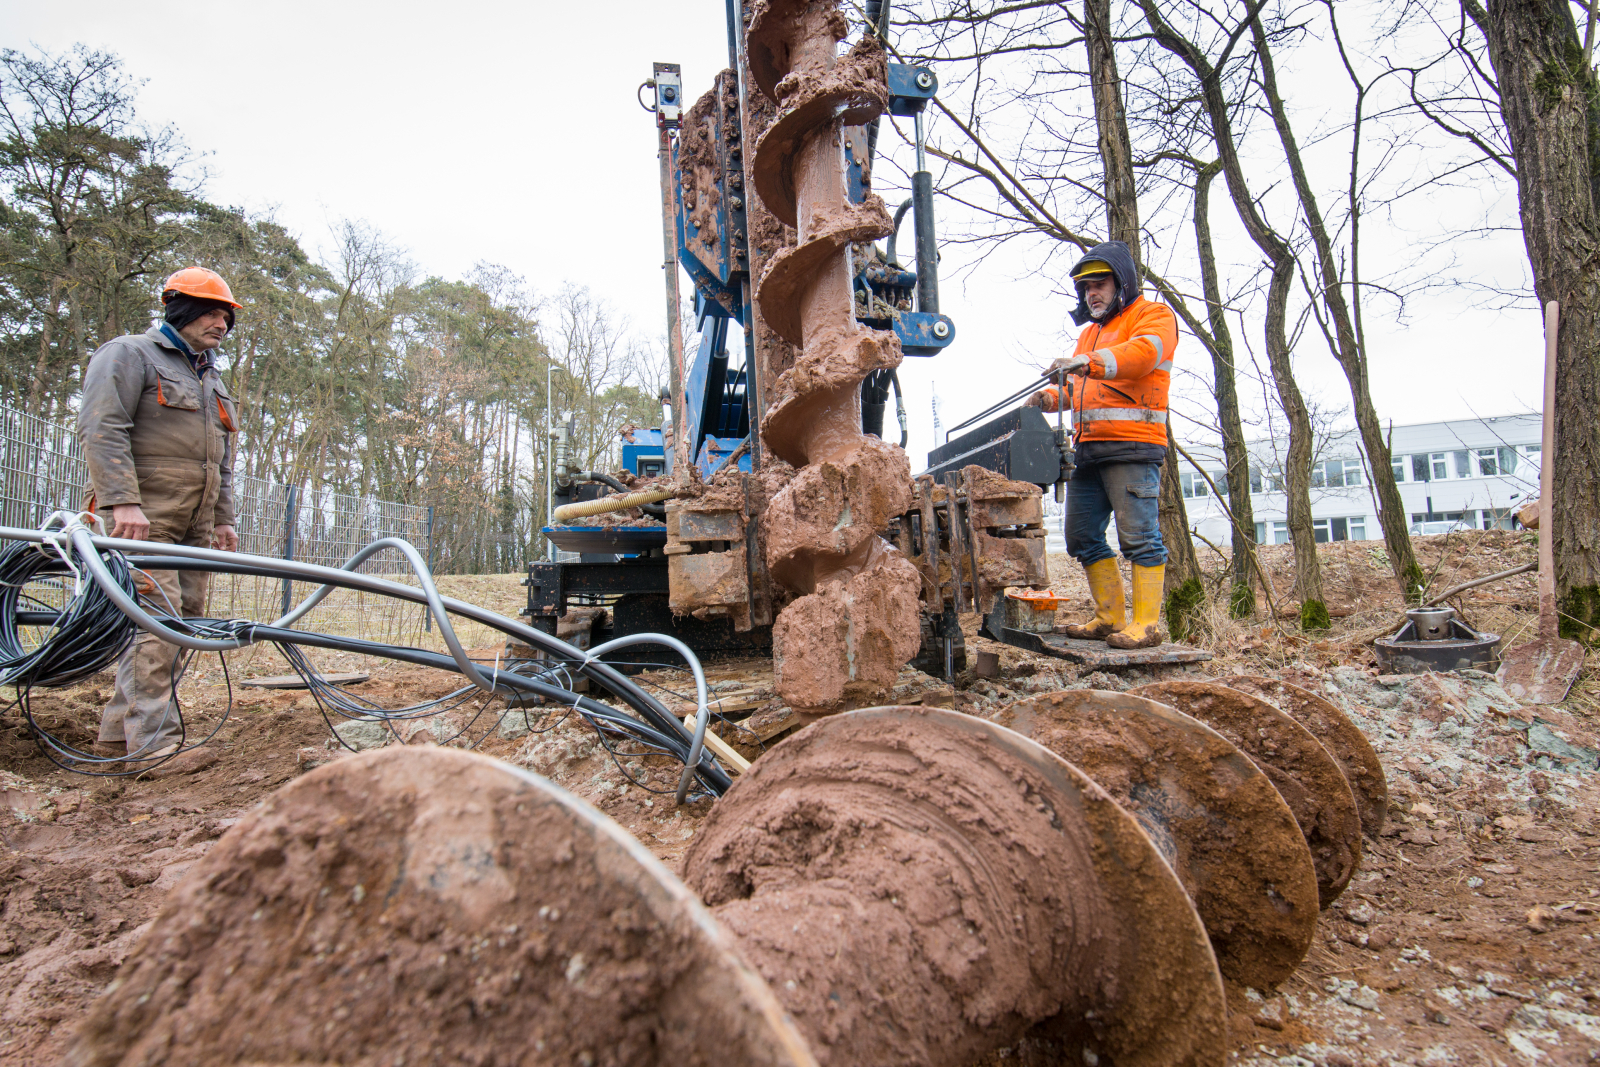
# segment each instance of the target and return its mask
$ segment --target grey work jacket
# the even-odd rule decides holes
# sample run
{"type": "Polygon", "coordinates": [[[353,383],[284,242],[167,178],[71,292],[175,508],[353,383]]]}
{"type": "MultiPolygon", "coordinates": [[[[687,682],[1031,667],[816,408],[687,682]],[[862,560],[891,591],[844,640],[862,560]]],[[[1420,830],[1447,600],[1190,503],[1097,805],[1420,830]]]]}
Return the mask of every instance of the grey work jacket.
{"type": "Polygon", "coordinates": [[[188,359],[156,325],[141,334],[118,337],[97,348],[88,365],[77,428],[87,460],[95,509],[107,509],[118,504],[139,504],[153,524],[173,522],[201,530],[234,523],[233,466],[238,417],[235,403],[207,354],[200,357],[198,374],[188,359]],[[180,507],[187,515],[163,514],[180,507]]]}

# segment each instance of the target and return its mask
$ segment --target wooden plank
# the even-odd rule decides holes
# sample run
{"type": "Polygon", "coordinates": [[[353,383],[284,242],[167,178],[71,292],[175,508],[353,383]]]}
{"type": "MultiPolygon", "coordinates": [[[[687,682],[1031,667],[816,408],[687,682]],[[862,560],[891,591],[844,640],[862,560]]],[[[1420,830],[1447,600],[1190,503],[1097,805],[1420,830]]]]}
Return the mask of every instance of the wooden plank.
{"type": "MultiPolygon", "coordinates": [[[[239,682],[242,687],[253,687],[273,689],[308,689],[306,681],[296,674],[246,679],[239,682]]],[[[347,672],[318,675],[319,680],[333,685],[355,685],[369,680],[371,674],[360,672],[347,672]]]]}
{"type": "Polygon", "coordinates": [[[790,708],[778,708],[772,716],[760,721],[754,721],[757,717],[741,725],[740,734],[753,736],[757,741],[763,743],[785,732],[799,724],[799,719],[790,708]]]}
{"type": "MultiPolygon", "coordinates": [[[[747,772],[751,764],[725,741],[708,727],[704,737],[704,744],[714,752],[730,770],[740,773],[747,772]]],[[[691,714],[684,717],[684,723],[691,733],[696,729],[696,716],[691,714]]]]}

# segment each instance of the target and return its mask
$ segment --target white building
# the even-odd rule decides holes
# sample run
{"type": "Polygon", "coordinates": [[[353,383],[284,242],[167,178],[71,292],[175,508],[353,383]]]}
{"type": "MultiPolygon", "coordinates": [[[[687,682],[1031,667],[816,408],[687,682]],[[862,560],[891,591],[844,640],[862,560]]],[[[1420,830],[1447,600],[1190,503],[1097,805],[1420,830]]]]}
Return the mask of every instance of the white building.
{"type": "MultiPolygon", "coordinates": [[[[1424,522],[1458,521],[1478,529],[1511,528],[1511,512],[1527,498],[1537,496],[1541,433],[1541,416],[1534,413],[1492,418],[1393,426],[1390,435],[1394,472],[1413,532],[1424,522]]],[[[1311,502],[1317,542],[1381,539],[1376,498],[1358,432],[1351,428],[1318,440],[1312,460],[1311,502]]],[[[1250,442],[1251,501],[1258,543],[1289,542],[1282,471],[1287,439],[1250,442]]],[[[1191,527],[1224,550],[1231,539],[1229,518],[1205,480],[1180,456],[1181,485],[1191,527]]],[[[1226,483],[1220,448],[1188,448],[1225,495],[1226,483]]]]}

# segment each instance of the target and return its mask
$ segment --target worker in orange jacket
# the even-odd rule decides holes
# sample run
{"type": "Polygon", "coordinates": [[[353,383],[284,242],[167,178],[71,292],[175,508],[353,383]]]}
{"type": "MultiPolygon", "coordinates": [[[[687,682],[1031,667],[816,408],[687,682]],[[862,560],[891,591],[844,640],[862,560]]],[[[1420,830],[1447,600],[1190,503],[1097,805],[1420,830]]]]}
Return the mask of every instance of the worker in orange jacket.
{"type": "MultiPolygon", "coordinates": [[[[1105,640],[1112,647],[1129,650],[1161,643],[1160,614],[1166,557],[1159,522],[1160,477],[1166,454],[1170,371],[1178,337],[1173,310],[1142,297],[1138,269],[1125,242],[1111,241],[1093,247],[1070,272],[1080,300],[1072,316],[1081,329],[1073,356],[1055,360],[1046,373],[1069,372],[1068,401],[1072,417],[1077,464],[1068,487],[1064,533],[1069,553],[1085,567],[1095,609],[1092,621],[1066,627],[1070,637],[1105,640]],[[1121,552],[1132,564],[1132,612],[1129,618],[1116,557],[1105,539],[1110,516],[1115,514],[1121,552]]],[[[1058,387],[1037,391],[1026,403],[1054,413],[1063,402],[1058,387]]]]}

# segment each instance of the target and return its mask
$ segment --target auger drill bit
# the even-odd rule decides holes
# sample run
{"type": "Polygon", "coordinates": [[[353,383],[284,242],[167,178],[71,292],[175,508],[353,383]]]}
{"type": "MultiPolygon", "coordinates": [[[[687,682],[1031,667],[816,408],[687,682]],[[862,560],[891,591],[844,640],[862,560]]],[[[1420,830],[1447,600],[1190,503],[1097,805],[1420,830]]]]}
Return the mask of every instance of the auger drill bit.
{"type": "Polygon", "coordinates": [[[1221,684],[1264,700],[1283,711],[1313,734],[1340,766],[1353,792],[1364,836],[1375,839],[1384,826],[1388,802],[1386,778],[1377,754],[1361,730],[1338,707],[1319,695],[1281,680],[1251,675],[1237,675],[1219,679],[1221,684]]]}
{"type": "Polygon", "coordinates": [[[1015,1064],[1115,1062],[1120,1067],[1219,1067],[1226,1054],[1226,1002],[1210,943],[1182,885],[1139,824],[1079,770],[1017,732],[957,713],[919,708],[876,708],[825,718],[771,750],[712,809],[684,862],[688,888],[608,818],[540,777],[459,749],[401,747],[347,757],[287,785],[242,819],[185,875],[77,1036],[66,1063],[539,1063],[637,1067],[1015,1064]]]}
{"type": "Polygon", "coordinates": [[[899,365],[902,353],[894,333],[864,328],[855,320],[851,245],[889,235],[893,227],[878,196],[853,205],[847,196],[841,129],[876,118],[887,106],[886,65],[881,43],[867,35],[842,58],[837,53],[848,26],[833,0],[759,0],[746,36],[749,71],[758,89],[779,104],[780,111],[757,145],[752,161],[754,187],[774,216],[797,231],[797,244],[774,257],[759,282],[756,297],[767,325],[800,349],[794,365],[777,379],[761,431],[769,450],[798,469],[795,479],[775,496],[767,513],[767,557],[772,578],[800,596],[780,613],[773,630],[775,683],[780,696],[804,717],[837,709],[846,696],[872,697],[889,685],[921,645],[917,606],[920,579],[915,567],[877,533],[910,506],[910,470],[904,451],[861,432],[860,383],[871,372],[899,365]]]}
{"type": "Polygon", "coordinates": [[[1318,916],[1318,886],[1310,852],[1289,808],[1264,774],[1233,744],[1206,725],[1166,705],[1133,694],[1070,689],[1026,698],[1003,708],[995,721],[1036,741],[1086,774],[1135,818],[1159,848],[1187,890],[1207,930],[1222,974],[1233,982],[1260,990],[1271,990],[1291,975],[1310,948],[1318,916]]]}
{"type": "Polygon", "coordinates": [[[92,1009],[63,1062],[84,1067],[119,1064],[459,1063],[814,1067],[815,1061],[765,982],[741,960],[732,940],[677,878],[613,821],[540,776],[452,747],[401,747],[349,756],[290,783],[240,820],[192,869],[172,893],[108,991],[92,1009]]]}
{"type": "Polygon", "coordinates": [[[1362,848],[1362,825],[1352,790],[1344,772],[1322,744],[1306,728],[1269,702],[1217,682],[1184,680],[1153,683],[1129,691],[1133,694],[1167,704],[1207,724],[1245,752],[1273,783],[1293,813],[1310,850],[1315,865],[1321,906],[1326,909],[1343,891],[1359,866],[1362,848]]]}

